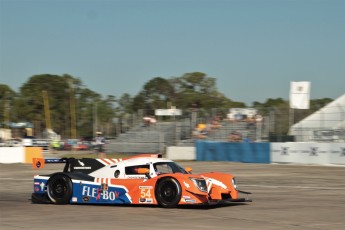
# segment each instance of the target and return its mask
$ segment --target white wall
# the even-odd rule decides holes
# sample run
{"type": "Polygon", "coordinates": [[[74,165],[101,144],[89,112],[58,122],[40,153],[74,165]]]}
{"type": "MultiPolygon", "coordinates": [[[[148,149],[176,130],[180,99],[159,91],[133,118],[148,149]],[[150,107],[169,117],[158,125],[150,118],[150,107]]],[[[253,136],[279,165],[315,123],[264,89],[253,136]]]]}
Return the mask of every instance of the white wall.
{"type": "Polygon", "coordinates": [[[25,159],[25,148],[23,147],[0,147],[0,163],[23,163],[25,159]]]}
{"type": "Polygon", "coordinates": [[[196,158],[196,151],[195,147],[179,147],[173,146],[167,148],[167,158],[173,160],[195,160],[196,158]]]}
{"type": "Polygon", "coordinates": [[[329,164],[336,164],[345,165],[345,143],[304,143],[293,142],[289,143],[271,143],[271,163],[291,163],[314,164],[326,165],[329,164]]]}

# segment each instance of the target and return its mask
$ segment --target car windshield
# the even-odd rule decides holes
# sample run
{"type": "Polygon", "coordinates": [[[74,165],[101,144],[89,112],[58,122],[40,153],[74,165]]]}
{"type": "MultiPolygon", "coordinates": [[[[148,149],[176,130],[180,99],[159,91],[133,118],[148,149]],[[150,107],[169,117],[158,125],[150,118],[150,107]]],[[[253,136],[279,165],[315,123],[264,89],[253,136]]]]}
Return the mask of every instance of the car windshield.
{"type": "Polygon", "coordinates": [[[157,174],[174,173],[179,173],[188,174],[188,172],[182,167],[176,163],[174,162],[157,162],[159,163],[154,163],[154,168],[157,173],[157,174]]]}

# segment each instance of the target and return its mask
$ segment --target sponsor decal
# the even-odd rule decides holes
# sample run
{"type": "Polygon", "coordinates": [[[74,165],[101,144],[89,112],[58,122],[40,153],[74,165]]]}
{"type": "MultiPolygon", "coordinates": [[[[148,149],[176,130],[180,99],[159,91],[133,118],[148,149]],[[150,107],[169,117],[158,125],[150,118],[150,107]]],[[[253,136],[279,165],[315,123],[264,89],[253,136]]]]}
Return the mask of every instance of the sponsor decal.
{"type": "Polygon", "coordinates": [[[74,202],[74,203],[78,201],[77,197],[72,197],[72,202],[74,202]]]}
{"type": "Polygon", "coordinates": [[[101,194],[102,194],[102,190],[99,188],[98,187],[97,192],[96,200],[100,200],[101,194]]]}
{"type": "Polygon", "coordinates": [[[185,199],[185,202],[188,203],[196,203],[196,201],[192,199],[185,199]]]}
{"type": "Polygon", "coordinates": [[[46,185],[42,182],[41,181],[40,188],[41,186],[41,191],[44,191],[44,186],[46,185]]]}
{"type": "Polygon", "coordinates": [[[139,186],[139,189],[152,189],[154,187],[150,186],[139,186]]]}
{"type": "Polygon", "coordinates": [[[108,184],[104,183],[102,183],[101,186],[101,190],[107,191],[108,189],[108,184]]]}
{"type": "Polygon", "coordinates": [[[75,169],[93,169],[89,166],[85,167],[72,167],[75,169]]]}
{"type": "Polygon", "coordinates": [[[86,165],[84,163],[79,160],[78,161],[79,165],[84,167],[86,165]]]}
{"type": "Polygon", "coordinates": [[[94,188],[87,186],[83,186],[82,189],[82,196],[87,196],[91,198],[96,198],[96,200],[100,200],[100,199],[113,201],[117,199],[119,196],[119,192],[117,191],[109,191],[103,190],[100,188],[94,188]]]}
{"type": "Polygon", "coordinates": [[[85,166],[85,163],[80,160],[78,160],[78,164],[81,166],[76,166],[72,168],[77,169],[92,169],[92,167],[90,166],[85,166]]]}
{"type": "Polygon", "coordinates": [[[83,202],[89,202],[90,198],[91,197],[85,196],[81,199],[83,199],[83,202]]]}
{"type": "Polygon", "coordinates": [[[128,176],[129,179],[143,179],[147,176],[143,175],[139,175],[135,176],[128,176]]]}
{"type": "Polygon", "coordinates": [[[37,186],[35,186],[34,189],[35,192],[39,192],[40,190],[41,189],[37,186]]]}
{"type": "Polygon", "coordinates": [[[144,199],[146,204],[148,200],[152,200],[152,196],[153,188],[152,186],[141,186],[139,187],[140,191],[140,196],[139,203],[142,198],[143,201],[144,199]]]}
{"type": "Polygon", "coordinates": [[[152,204],[153,203],[153,199],[149,198],[140,198],[139,201],[139,203],[151,203],[152,204]]]}
{"type": "Polygon", "coordinates": [[[41,183],[37,182],[34,182],[34,185],[39,185],[41,183]]]}
{"type": "Polygon", "coordinates": [[[147,198],[146,201],[146,203],[153,203],[153,199],[151,198],[147,198]]]}
{"type": "Polygon", "coordinates": [[[39,168],[41,167],[41,162],[39,161],[36,162],[36,167],[39,168]]]}
{"type": "Polygon", "coordinates": [[[181,201],[187,203],[196,203],[196,201],[194,199],[182,198],[181,201]]]}

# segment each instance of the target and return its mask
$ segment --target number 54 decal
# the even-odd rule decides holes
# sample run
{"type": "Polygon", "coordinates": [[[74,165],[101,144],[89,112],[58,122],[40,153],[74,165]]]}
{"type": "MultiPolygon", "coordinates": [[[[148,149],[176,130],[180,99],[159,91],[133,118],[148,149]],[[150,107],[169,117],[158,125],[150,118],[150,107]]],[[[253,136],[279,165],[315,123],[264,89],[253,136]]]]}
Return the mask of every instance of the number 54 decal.
{"type": "Polygon", "coordinates": [[[153,187],[151,186],[139,186],[140,192],[140,196],[139,203],[153,203],[152,195],[153,187]]]}

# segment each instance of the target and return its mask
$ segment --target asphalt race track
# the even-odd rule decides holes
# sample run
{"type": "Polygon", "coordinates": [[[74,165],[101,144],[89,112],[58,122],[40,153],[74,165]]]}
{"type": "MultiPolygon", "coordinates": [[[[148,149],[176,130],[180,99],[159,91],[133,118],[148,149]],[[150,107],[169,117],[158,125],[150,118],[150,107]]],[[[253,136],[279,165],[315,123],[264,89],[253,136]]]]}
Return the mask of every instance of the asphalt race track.
{"type": "Polygon", "coordinates": [[[208,207],[183,207],[175,209],[164,209],[156,207],[138,206],[119,206],[31,204],[30,196],[33,189],[32,178],[33,174],[44,174],[57,171],[63,165],[50,165],[39,172],[32,169],[31,165],[15,164],[0,164],[0,230],[25,229],[47,229],[51,230],[60,229],[141,229],[186,229],[263,229],[267,230],[306,229],[345,229],[345,167],[329,166],[319,166],[246,164],[226,162],[179,162],[183,166],[191,166],[195,173],[206,171],[217,171],[235,174],[241,190],[252,192],[253,203],[224,205],[208,207]]]}

